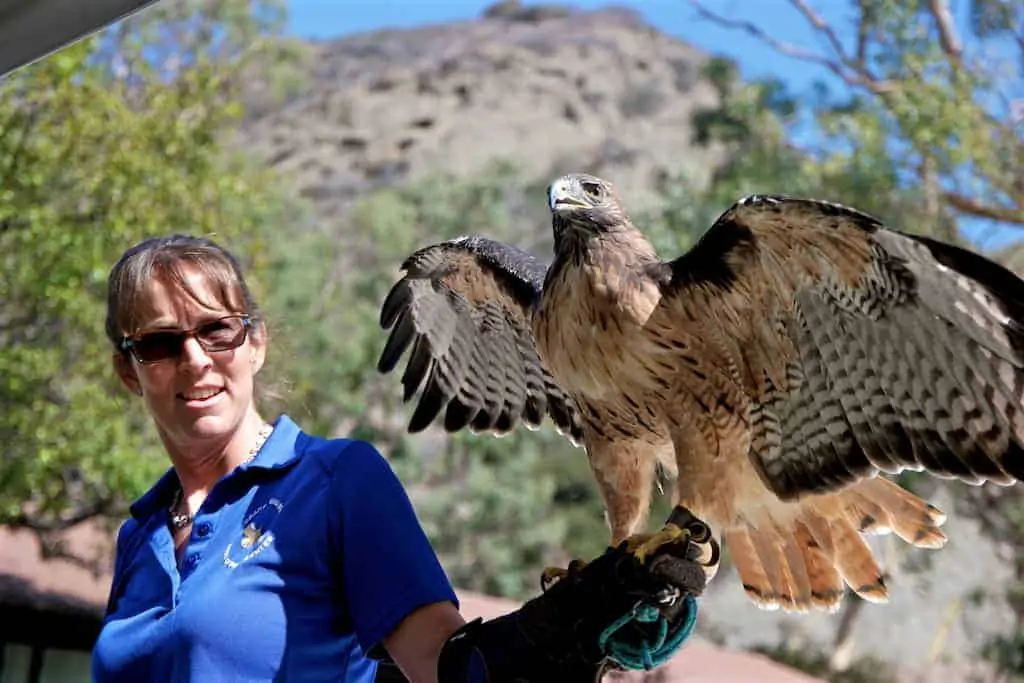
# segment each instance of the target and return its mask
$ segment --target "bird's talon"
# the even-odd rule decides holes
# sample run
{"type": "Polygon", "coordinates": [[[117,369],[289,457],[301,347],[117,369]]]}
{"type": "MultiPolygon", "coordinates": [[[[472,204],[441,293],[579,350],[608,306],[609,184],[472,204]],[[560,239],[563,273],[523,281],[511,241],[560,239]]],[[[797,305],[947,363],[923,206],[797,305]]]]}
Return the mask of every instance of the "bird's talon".
{"type": "Polygon", "coordinates": [[[673,523],[668,523],[659,531],[651,535],[639,534],[627,539],[627,550],[633,554],[641,563],[646,563],[649,556],[653,554],[661,547],[690,537],[690,531],[680,527],[673,523]]]}
{"type": "Polygon", "coordinates": [[[549,567],[544,569],[541,574],[541,590],[546,591],[555,583],[576,573],[586,565],[585,561],[579,559],[575,559],[569,562],[568,568],[554,567],[549,567]]]}
{"type": "Polygon", "coordinates": [[[550,587],[552,585],[569,574],[567,570],[559,567],[548,567],[543,570],[541,574],[540,583],[541,591],[546,592],[550,587]]]}
{"type": "Polygon", "coordinates": [[[702,566],[706,579],[706,583],[710,583],[712,579],[716,576],[719,568],[721,558],[720,551],[720,546],[715,538],[710,538],[706,541],[701,543],[695,543],[693,547],[697,550],[697,557],[693,560],[702,566]]]}
{"type": "Polygon", "coordinates": [[[655,602],[662,605],[674,605],[681,595],[680,591],[676,586],[671,586],[658,592],[652,596],[655,602]]]}

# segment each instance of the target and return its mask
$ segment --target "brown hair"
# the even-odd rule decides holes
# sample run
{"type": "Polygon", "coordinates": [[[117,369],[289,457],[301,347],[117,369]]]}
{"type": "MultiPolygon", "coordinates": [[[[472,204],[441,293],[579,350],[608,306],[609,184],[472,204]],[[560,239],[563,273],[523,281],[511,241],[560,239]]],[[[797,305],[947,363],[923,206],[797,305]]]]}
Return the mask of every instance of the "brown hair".
{"type": "MultiPolygon", "coordinates": [[[[196,292],[188,286],[184,270],[189,267],[198,269],[204,276],[218,299],[217,303],[236,312],[248,314],[255,324],[262,322],[262,316],[243,275],[238,261],[229,251],[207,238],[175,234],[146,239],[127,250],[113,267],[108,277],[106,332],[108,338],[118,350],[125,334],[135,334],[141,321],[140,306],[146,283],[157,275],[168,278],[199,303],[211,308],[214,302],[202,301],[196,292]]],[[[253,325],[257,335],[263,325],[253,325]]]]}

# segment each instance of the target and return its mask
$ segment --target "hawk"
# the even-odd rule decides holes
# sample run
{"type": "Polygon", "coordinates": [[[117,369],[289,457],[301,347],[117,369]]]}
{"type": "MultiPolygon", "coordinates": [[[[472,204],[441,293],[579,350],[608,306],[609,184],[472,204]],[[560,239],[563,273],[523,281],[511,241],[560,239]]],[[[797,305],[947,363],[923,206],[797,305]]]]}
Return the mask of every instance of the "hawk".
{"type": "Polygon", "coordinates": [[[889,589],[864,534],[893,532],[907,543],[929,549],[944,545],[944,513],[885,477],[909,470],[973,484],[1010,485],[1024,477],[1024,282],[1000,266],[964,248],[889,228],[873,216],[836,203],[774,195],[749,195],[728,208],[688,252],[664,262],[631,218],[611,182],[585,174],[560,176],[548,189],[555,249],[552,262],[481,236],[463,237],[423,247],[410,255],[382,305],[380,323],[389,332],[377,369],[389,373],[408,349],[409,359],[401,379],[406,402],[419,393],[408,429],[415,433],[438,421],[449,431],[506,432],[520,425],[535,429],[547,418],[573,442],[584,447],[605,506],[612,546],[625,541],[640,556],[687,532],[671,521],[693,515],[714,533],[702,542],[728,546],[745,592],[758,607],[793,611],[837,609],[846,586],[869,601],[886,602],[889,589]],[[675,479],[673,518],[656,534],[643,534],[658,466],[675,479]]]}

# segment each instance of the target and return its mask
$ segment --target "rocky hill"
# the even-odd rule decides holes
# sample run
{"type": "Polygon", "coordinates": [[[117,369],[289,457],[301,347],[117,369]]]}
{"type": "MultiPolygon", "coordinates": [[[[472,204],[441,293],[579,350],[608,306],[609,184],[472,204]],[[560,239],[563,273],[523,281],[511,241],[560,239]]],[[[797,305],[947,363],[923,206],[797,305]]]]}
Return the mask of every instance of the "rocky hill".
{"type": "Polygon", "coordinates": [[[279,110],[265,112],[249,121],[241,133],[243,142],[288,176],[302,195],[314,201],[319,216],[337,215],[353,197],[370,189],[415,179],[432,170],[471,175],[496,158],[512,161],[527,173],[542,178],[582,168],[614,179],[635,206],[645,202],[664,177],[684,167],[704,176],[721,157],[715,150],[695,150],[690,143],[692,112],[715,103],[715,92],[698,75],[706,55],[651,28],[629,9],[610,9],[593,12],[510,10],[507,2],[481,20],[403,30],[385,30],[317,44],[312,55],[312,87],[279,110]]]}
{"type": "MultiPolygon", "coordinates": [[[[703,179],[724,159],[720,150],[695,149],[691,143],[691,115],[697,108],[715,105],[715,91],[698,76],[707,55],[646,25],[634,12],[622,8],[580,13],[556,7],[525,9],[505,1],[477,20],[405,30],[387,30],[313,44],[311,86],[282,107],[261,109],[239,132],[239,142],[285,174],[297,193],[311,200],[317,218],[343,227],[343,214],[354,198],[372,189],[407,182],[439,169],[468,178],[496,158],[512,161],[540,181],[574,169],[607,176],[621,186],[632,205],[644,205],[667,176],[683,169],[703,179]]],[[[893,602],[888,606],[866,605],[854,626],[854,657],[870,654],[902,666],[908,680],[965,679],[980,635],[1008,623],[1000,610],[973,604],[969,597],[980,584],[992,588],[1008,581],[996,548],[969,521],[953,514],[948,526],[950,545],[939,554],[917,551],[908,562],[891,561],[893,602]],[[934,570],[913,575],[904,568],[932,560],[934,570]]],[[[801,649],[808,643],[829,646],[844,615],[801,617],[759,612],[746,601],[735,575],[723,571],[703,601],[703,635],[716,634],[725,645],[743,647],[786,642],[801,649]]],[[[936,500],[952,513],[950,500],[936,500]]]]}

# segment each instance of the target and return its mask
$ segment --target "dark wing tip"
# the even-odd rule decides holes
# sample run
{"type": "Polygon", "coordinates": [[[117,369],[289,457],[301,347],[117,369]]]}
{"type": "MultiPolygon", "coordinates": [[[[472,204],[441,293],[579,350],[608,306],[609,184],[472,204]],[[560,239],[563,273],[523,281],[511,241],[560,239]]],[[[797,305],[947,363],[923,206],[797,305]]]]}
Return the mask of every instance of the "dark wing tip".
{"type": "Polygon", "coordinates": [[[396,282],[394,284],[386,296],[381,306],[379,317],[379,324],[381,328],[386,330],[392,327],[398,317],[409,305],[412,297],[407,279],[403,278],[396,282]]]}

